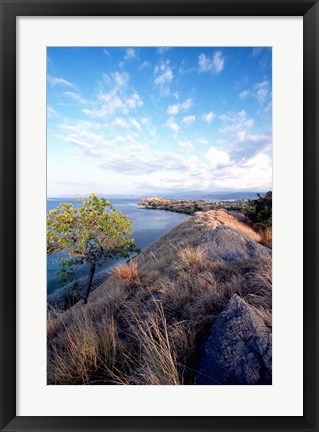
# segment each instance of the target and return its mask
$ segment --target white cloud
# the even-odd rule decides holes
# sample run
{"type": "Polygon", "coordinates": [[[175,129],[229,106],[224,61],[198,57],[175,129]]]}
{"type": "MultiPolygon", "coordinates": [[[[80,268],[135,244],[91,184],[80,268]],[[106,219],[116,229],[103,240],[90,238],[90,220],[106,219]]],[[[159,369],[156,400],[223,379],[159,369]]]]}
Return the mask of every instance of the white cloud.
{"type": "Polygon", "coordinates": [[[192,123],[196,120],[196,116],[194,115],[188,115],[190,116],[185,116],[182,120],[182,122],[188,125],[192,123]]]}
{"type": "Polygon", "coordinates": [[[242,91],[239,95],[240,98],[244,98],[250,95],[256,98],[261,106],[266,102],[268,102],[269,98],[270,95],[271,97],[271,86],[269,80],[265,80],[263,81],[255,84],[252,89],[246,89],[242,91]]]}
{"type": "Polygon", "coordinates": [[[179,127],[177,123],[171,118],[169,118],[165,124],[165,126],[166,126],[170,129],[176,134],[178,133],[179,129],[179,127]]]}
{"type": "Polygon", "coordinates": [[[217,116],[212,112],[208,112],[210,113],[203,114],[203,117],[202,115],[203,120],[207,122],[209,124],[211,124],[214,119],[217,116]]]}
{"type": "Polygon", "coordinates": [[[192,105],[192,99],[190,98],[189,98],[182,103],[178,103],[173,105],[168,106],[167,110],[167,114],[170,115],[174,115],[178,114],[180,110],[188,110],[192,105]]]}
{"type": "Polygon", "coordinates": [[[208,160],[211,168],[215,168],[219,166],[224,166],[229,164],[230,160],[228,153],[215,147],[210,147],[206,153],[206,157],[208,160]]]}
{"type": "Polygon", "coordinates": [[[143,105],[143,102],[137,92],[136,92],[127,98],[125,102],[126,108],[127,111],[131,109],[134,109],[143,105]]]}
{"type": "Polygon", "coordinates": [[[223,145],[225,146],[227,142],[230,149],[231,158],[234,160],[239,161],[247,160],[253,157],[257,154],[271,149],[272,141],[271,133],[258,131],[258,133],[253,133],[254,119],[250,118],[244,110],[237,112],[232,112],[219,116],[223,123],[223,127],[218,131],[225,136],[226,143],[225,141],[223,145]]]}
{"type": "Polygon", "coordinates": [[[251,128],[253,125],[253,119],[250,118],[244,110],[237,112],[229,112],[231,113],[221,115],[220,118],[223,121],[224,125],[219,131],[223,134],[237,134],[242,131],[251,128]]]}
{"type": "Polygon", "coordinates": [[[186,101],[180,104],[180,108],[184,110],[188,110],[192,105],[192,99],[190,98],[186,99],[188,100],[184,100],[186,101]]]}
{"type": "Polygon", "coordinates": [[[264,113],[268,113],[271,112],[272,108],[272,101],[270,101],[264,109],[263,111],[264,113]]]}
{"type": "Polygon", "coordinates": [[[159,53],[159,54],[163,54],[171,48],[169,47],[158,47],[158,49],[157,49],[159,53]]]}
{"type": "Polygon", "coordinates": [[[268,95],[270,90],[270,86],[268,81],[267,80],[256,84],[255,87],[256,92],[256,96],[260,105],[263,105],[268,95]]]}
{"type": "Polygon", "coordinates": [[[209,141],[205,138],[199,138],[198,141],[200,144],[207,145],[209,144],[209,141]]]}
{"type": "Polygon", "coordinates": [[[136,119],[132,118],[131,117],[130,122],[137,130],[141,130],[141,126],[140,124],[136,119]]]}
{"type": "Polygon", "coordinates": [[[124,58],[126,60],[130,60],[135,58],[136,57],[136,53],[134,49],[132,48],[128,48],[126,51],[124,58]]]}
{"type": "Polygon", "coordinates": [[[178,144],[181,150],[188,152],[192,150],[193,148],[193,146],[191,141],[179,141],[178,144]]]}
{"type": "Polygon", "coordinates": [[[160,64],[155,66],[154,72],[155,76],[154,81],[155,86],[159,87],[162,95],[168,95],[169,93],[169,85],[173,79],[173,72],[171,66],[170,68],[169,60],[165,60],[167,61],[161,61],[161,63],[160,64]]]}
{"type": "Polygon", "coordinates": [[[105,148],[109,146],[107,141],[104,137],[97,133],[99,126],[97,124],[85,121],[81,121],[74,124],[63,124],[59,126],[64,132],[63,139],[74,144],[75,144],[83,150],[91,152],[93,154],[98,154],[98,148],[101,147],[105,148]]]}
{"type": "Polygon", "coordinates": [[[112,76],[115,82],[115,84],[119,87],[125,87],[129,80],[129,74],[125,72],[122,73],[117,71],[113,73],[112,76]]]}
{"type": "Polygon", "coordinates": [[[213,175],[213,185],[218,190],[235,190],[258,191],[265,191],[271,189],[272,185],[272,166],[270,157],[262,152],[247,160],[240,164],[233,164],[224,168],[224,169],[218,171],[214,177],[213,175]]]}
{"type": "Polygon", "coordinates": [[[209,58],[204,54],[200,54],[198,59],[199,61],[199,68],[200,72],[204,72],[212,70],[211,69],[211,62],[209,58]]]}
{"type": "Polygon", "coordinates": [[[167,114],[170,115],[174,115],[178,114],[179,110],[179,105],[177,104],[173,105],[168,106],[167,110],[167,114]]]}
{"type": "Polygon", "coordinates": [[[58,117],[59,115],[52,107],[48,106],[47,107],[47,114],[48,118],[58,117]]]}
{"type": "Polygon", "coordinates": [[[145,61],[142,62],[138,67],[139,70],[143,70],[151,66],[151,63],[150,62],[145,60],[145,61]]]}
{"type": "Polygon", "coordinates": [[[218,74],[223,70],[224,66],[224,62],[225,60],[223,56],[222,55],[221,51],[216,51],[213,58],[213,72],[217,74],[218,74]]]}
{"type": "Polygon", "coordinates": [[[98,101],[93,108],[84,108],[82,112],[92,117],[100,117],[111,116],[119,111],[126,115],[130,111],[138,108],[142,106],[143,102],[138,93],[136,92],[129,95],[125,95],[119,94],[119,90],[116,88],[107,93],[103,93],[98,96],[98,101]]]}
{"type": "Polygon", "coordinates": [[[72,83],[62,78],[56,77],[50,75],[49,74],[47,78],[49,83],[53,86],[60,85],[69,87],[74,88],[75,88],[75,85],[72,83]]]}
{"type": "Polygon", "coordinates": [[[252,53],[252,57],[257,57],[264,51],[264,47],[255,47],[254,49],[253,47],[252,53]]]}
{"type": "MultiPolygon", "coordinates": [[[[205,159],[201,159],[198,155],[191,153],[194,149],[191,140],[178,140],[176,144],[180,150],[179,152],[168,151],[156,149],[143,140],[138,139],[134,133],[125,133],[121,135],[98,123],[84,121],[61,125],[64,134],[60,137],[76,148],[75,153],[77,157],[81,156],[91,167],[95,165],[101,169],[101,177],[104,170],[106,176],[115,175],[119,179],[124,178],[123,183],[128,182],[133,193],[151,188],[158,191],[173,190],[268,190],[271,186],[271,159],[262,151],[246,158],[234,159],[231,153],[212,145],[205,154],[205,159]]],[[[252,135],[249,140],[257,142],[260,137],[252,135]]],[[[135,129],[132,120],[141,123],[131,117],[128,124],[135,129]]],[[[170,118],[170,124],[174,125],[174,121],[170,118]]],[[[174,133],[174,126],[171,127],[174,133]]]]}
{"type": "Polygon", "coordinates": [[[119,126],[123,128],[126,128],[128,125],[125,119],[121,117],[117,117],[113,122],[113,123],[115,126],[119,126]]]}
{"type": "Polygon", "coordinates": [[[208,57],[203,53],[199,55],[198,59],[199,69],[200,72],[210,72],[214,74],[218,74],[221,73],[224,68],[225,59],[223,56],[221,51],[215,51],[214,56],[213,54],[212,58],[208,57]]]}
{"type": "Polygon", "coordinates": [[[244,98],[248,96],[250,92],[247,88],[246,90],[243,90],[239,95],[239,97],[244,98]]]}
{"type": "Polygon", "coordinates": [[[64,93],[64,94],[72,99],[77,102],[82,103],[80,104],[85,104],[86,102],[87,101],[83,98],[82,98],[80,94],[78,93],[67,91],[65,92],[64,93]]]}

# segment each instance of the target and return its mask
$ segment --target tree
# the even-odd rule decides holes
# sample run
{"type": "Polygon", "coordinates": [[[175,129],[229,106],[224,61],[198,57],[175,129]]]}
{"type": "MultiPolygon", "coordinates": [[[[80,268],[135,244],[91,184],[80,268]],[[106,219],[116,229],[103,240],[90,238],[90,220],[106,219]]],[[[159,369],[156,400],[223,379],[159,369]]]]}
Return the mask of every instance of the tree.
{"type": "Polygon", "coordinates": [[[132,222],[123,214],[113,208],[112,204],[103,198],[98,198],[95,194],[91,194],[86,201],[79,198],[82,202],[82,206],[76,210],[71,203],[62,203],[57,207],[49,212],[47,219],[47,253],[52,254],[62,251],[68,254],[68,258],[62,260],[62,266],[68,266],[73,269],[78,265],[88,263],[89,269],[87,280],[82,293],[82,303],[86,304],[88,299],[96,266],[104,260],[109,258],[118,257],[129,257],[130,253],[137,250],[134,244],[134,240],[130,237],[132,233],[132,222]]]}
{"type": "Polygon", "coordinates": [[[272,227],[272,191],[268,191],[264,197],[257,193],[258,199],[254,200],[249,200],[245,208],[245,212],[252,222],[256,223],[262,230],[266,230],[272,227]]]}

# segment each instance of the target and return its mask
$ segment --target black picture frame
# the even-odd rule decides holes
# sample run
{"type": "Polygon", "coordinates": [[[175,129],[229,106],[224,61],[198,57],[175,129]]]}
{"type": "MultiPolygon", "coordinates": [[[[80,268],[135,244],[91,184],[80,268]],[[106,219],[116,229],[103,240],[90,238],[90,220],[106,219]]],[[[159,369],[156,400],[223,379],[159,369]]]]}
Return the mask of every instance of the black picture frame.
{"type": "Polygon", "coordinates": [[[318,420],[318,287],[318,256],[319,196],[318,192],[319,154],[318,148],[319,96],[318,88],[319,66],[319,1],[309,0],[165,0],[149,1],[65,0],[0,0],[1,24],[1,81],[0,88],[1,102],[0,191],[0,250],[1,362],[0,427],[1,431],[173,431],[193,431],[197,430],[216,431],[319,431],[318,420]],[[249,417],[136,417],[20,417],[16,415],[16,220],[16,16],[129,16],[303,16],[303,38],[304,56],[303,63],[304,85],[303,143],[304,241],[304,383],[304,415],[300,417],[254,417],[254,413],[249,417]]]}

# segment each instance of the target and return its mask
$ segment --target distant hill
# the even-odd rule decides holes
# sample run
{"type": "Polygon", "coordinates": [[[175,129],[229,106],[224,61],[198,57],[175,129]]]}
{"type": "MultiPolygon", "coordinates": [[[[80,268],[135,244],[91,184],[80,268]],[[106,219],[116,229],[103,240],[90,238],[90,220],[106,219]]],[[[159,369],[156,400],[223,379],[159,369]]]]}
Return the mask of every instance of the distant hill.
{"type": "Polygon", "coordinates": [[[168,193],[164,196],[171,199],[184,199],[201,200],[199,199],[208,200],[213,200],[211,201],[218,200],[216,201],[223,200],[229,200],[252,199],[256,199],[258,193],[262,195],[266,194],[266,192],[215,192],[210,193],[206,192],[198,191],[193,192],[168,193]]]}

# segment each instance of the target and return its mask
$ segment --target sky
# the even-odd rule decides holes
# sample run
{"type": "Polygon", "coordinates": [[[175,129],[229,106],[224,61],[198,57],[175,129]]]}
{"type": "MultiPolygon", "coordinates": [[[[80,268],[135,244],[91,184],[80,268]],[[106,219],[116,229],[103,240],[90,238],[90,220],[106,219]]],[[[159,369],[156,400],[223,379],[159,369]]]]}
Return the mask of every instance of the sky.
{"type": "Polygon", "coordinates": [[[234,191],[266,192],[272,188],[272,50],[267,47],[230,48],[226,47],[152,47],[78,47],[74,48],[54,47],[47,49],[47,185],[49,197],[85,195],[93,192],[99,194],[144,196],[178,192],[197,191],[208,193],[234,191]]]}

